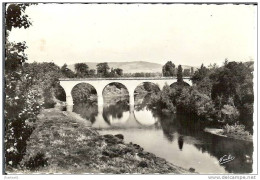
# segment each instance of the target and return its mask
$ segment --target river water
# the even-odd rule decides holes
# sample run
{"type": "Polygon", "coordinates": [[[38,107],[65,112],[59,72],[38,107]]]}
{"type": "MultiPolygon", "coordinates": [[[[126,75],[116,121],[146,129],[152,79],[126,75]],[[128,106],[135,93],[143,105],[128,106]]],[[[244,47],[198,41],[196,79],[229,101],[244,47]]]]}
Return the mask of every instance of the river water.
{"type": "Polygon", "coordinates": [[[196,172],[207,174],[212,173],[216,174],[223,173],[252,173],[252,165],[253,143],[249,142],[221,137],[204,132],[205,123],[195,119],[186,115],[166,115],[148,106],[150,102],[150,94],[144,95],[135,95],[135,107],[129,107],[129,96],[124,96],[104,97],[104,107],[98,107],[96,103],[84,103],[73,105],[73,111],[79,114],[87,120],[91,121],[93,127],[97,128],[101,134],[123,134],[126,142],[132,142],[138,144],[143,147],[145,151],[151,152],[160,157],[164,158],[168,161],[176,165],[187,169],[194,168],[196,172]],[[230,155],[236,159],[220,165],[219,159],[224,156],[226,157],[230,155]],[[134,112],[130,113],[130,108],[134,108],[134,112]]]}

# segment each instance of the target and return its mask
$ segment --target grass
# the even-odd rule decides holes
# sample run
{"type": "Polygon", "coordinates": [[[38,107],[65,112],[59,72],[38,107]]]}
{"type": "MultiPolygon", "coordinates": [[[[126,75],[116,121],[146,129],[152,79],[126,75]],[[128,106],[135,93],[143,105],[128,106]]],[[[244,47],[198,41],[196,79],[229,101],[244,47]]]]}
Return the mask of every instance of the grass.
{"type": "Polygon", "coordinates": [[[35,125],[35,129],[30,138],[27,144],[27,150],[19,169],[9,171],[8,173],[49,173],[81,174],[84,173],[96,173],[94,174],[105,173],[117,174],[128,173],[152,174],[155,173],[189,173],[189,171],[174,165],[161,158],[157,157],[151,153],[143,151],[143,148],[138,145],[131,143],[127,144],[123,141],[122,136],[105,135],[101,136],[97,131],[90,127],[90,122],[87,121],[79,117],[73,113],[65,112],[53,109],[49,109],[43,111],[39,116],[39,118],[35,125]]]}

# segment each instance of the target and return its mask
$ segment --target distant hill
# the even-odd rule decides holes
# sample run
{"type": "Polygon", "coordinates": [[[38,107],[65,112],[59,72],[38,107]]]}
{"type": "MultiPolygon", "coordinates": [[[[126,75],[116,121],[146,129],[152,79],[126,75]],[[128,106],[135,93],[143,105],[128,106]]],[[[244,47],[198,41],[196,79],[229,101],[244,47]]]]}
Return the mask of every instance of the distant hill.
{"type": "MultiPolygon", "coordinates": [[[[134,61],[130,62],[108,62],[109,67],[112,68],[119,68],[123,69],[123,72],[126,73],[133,73],[142,72],[146,73],[151,72],[157,73],[158,72],[162,72],[162,64],[148,62],[142,61],[134,61]]],[[[91,69],[96,69],[96,65],[99,63],[91,62],[85,62],[89,67],[91,69]]],[[[73,71],[75,71],[74,64],[70,65],[67,67],[73,71]]],[[[182,65],[182,68],[185,69],[189,69],[193,66],[182,65]]],[[[198,68],[194,67],[194,70],[198,68]]]]}

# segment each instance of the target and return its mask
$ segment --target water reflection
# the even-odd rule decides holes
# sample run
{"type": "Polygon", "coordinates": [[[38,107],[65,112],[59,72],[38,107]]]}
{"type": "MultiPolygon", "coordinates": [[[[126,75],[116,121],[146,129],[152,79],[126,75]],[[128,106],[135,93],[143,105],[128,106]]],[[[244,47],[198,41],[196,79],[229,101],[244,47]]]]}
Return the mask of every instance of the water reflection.
{"type": "Polygon", "coordinates": [[[93,127],[99,128],[101,134],[116,134],[120,133],[124,135],[126,142],[133,142],[139,144],[146,150],[166,159],[174,164],[188,169],[192,167],[196,171],[200,173],[248,173],[252,172],[252,167],[253,143],[249,142],[225,138],[209,134],[203,131],[204,128],[210,124],[200,121],[193,117],[183,114],[169,115],[165,115],[149,106],[150,100],[150,95],[135,95],[135,101],[134,112],[130,111],[129,102],[129,97],[104,97],[104,107],[97,107],[96,103],[80,104],[73,106],[73,111],[80,114],[83,117],[92,122],[93,127]],[[220,165],[219,159],[225,155],[231,155],[235,157],[233,161],[220,165]]]}
{"type": "Polygon", "coordinates": [[[178,139],[178,145],[180,150],[182,150],[183,146],[183,141],[184,143],[183,138],[181,135],[178,139]]]}
{"type": "Polygon", "coordinates": [[[116,96],[112,97],[104,97],[104,101],[103,116],[104,120],[110,125],[114,125],[114,126],[126,123],[126,122],[129,118],[130,113],[129,112],[129,96],[116,96]]]}
{"type": "Polygon", "coordinates": [[[154,111],[150,108],[147,106],[150,104],[151,98],[151,94],[136,94],[135,97],[135,101],[134,112],[136,120],[142,125],[149,126],[156,124],[158,121],[158,116],[155,111],[154,111]]]}
{"type": "Polygon", "coordinates": [[[81,117],[87,119],[85,120],[89,120],[92,123],[94,123],[96,119],[96,117],[98,114],[98,109],[97,102],[88,102],[84,103],[79,103],[74,105],[73,108],[73,112],[74,112],[81,115],[81,117]]]}

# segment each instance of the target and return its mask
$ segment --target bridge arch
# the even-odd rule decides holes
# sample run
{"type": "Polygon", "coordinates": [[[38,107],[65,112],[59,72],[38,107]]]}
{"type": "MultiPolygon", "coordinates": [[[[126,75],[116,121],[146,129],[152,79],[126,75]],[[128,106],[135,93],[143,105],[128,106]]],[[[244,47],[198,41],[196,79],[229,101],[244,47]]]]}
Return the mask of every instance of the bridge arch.
{"type": "Polygon", "coordinates": [[[102,95],[104,96],[108,87],[113,85],[114,86],[119,89],[122,90],[120,89],[125,89],[126,91],[127,92],[122,91],[118,93],[123,93],[124,95],[124,93],[128,95],[129,97],[129,92],[127,87],[122,83],[118,82],[110,82],[109,84],[105,85],[102,91],[102,95]]]}
{"type": "MultiPolygon", "coordinates": [[[[160,86],[154,82],[149,81],[145,81],[140,83],[135,87],[134,92],[134,94],[138,93],[139,89],[137,89],[143,87],[144,89],[142,90],[149,92],[155,91],[158,92],[160,91],[160,86]]],[[[140,90],[141,92],[141,89],[140,90]]]]}
{"type": "Polygon", "coordinates": [[[175,82],[171,84],[170,83],[170,87],[174,87],[178,85],[185,86],[183,87],[187,86],[191,86],[190,85],[188,82],[182,81],[184,82],[175,82]]]}
{"type": "Polygon", "coordinates": [[[91,100],[96,101],[97,101],[97,91],[95,87],[89,83],[85,82],[81,82],[73,86],[70,93],[73,101],[73,104],[78,103],[86,102],[91,99],[91,100]],[[90,96],[93,95],[95,96],[90,96]]]}

